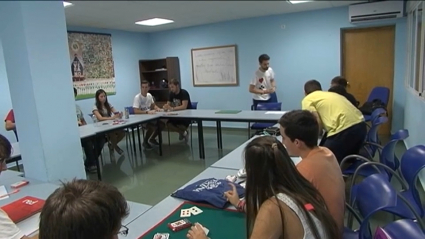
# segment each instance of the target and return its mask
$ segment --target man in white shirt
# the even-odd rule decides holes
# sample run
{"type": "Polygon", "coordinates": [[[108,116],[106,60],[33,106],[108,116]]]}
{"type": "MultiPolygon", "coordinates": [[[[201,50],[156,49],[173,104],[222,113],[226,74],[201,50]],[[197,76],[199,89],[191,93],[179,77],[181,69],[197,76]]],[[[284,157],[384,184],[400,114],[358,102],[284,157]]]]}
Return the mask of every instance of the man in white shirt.
{"type": "MultiPolygon", "coordinates": [[[[141,93],[137,94],[134,99],[133,105],[134,113],[137,114],[154,114],[161,109],[155,104],[153,97],[149,92],[149,82],[145,81],[141,81],[141,93]]],[[[160,144],[154,139],[158,136],[157,125],[157,121],[152,121],[143,125],[148,129],[145,136],[144,140],[143,145],[145,149],[152,149],[152,146],[157,146],[160,144]]],[[[161,132],[165,125],[162,121],[159,121],[159,132],[161,132]]]]}
{"type": "Polygon", "coordinates": [[[271,96],[275,91],[276,87],[275,82],[275,75],[273,69],[269,65],[270,58],[267,54],[263,54],[259,56],[259,62],[260,66],[255,73],[255,77],[252,80],[249,87],[249,92],[253,94],[253,101],[254,109],[256,109],[258,103],[264,103],[271,102],[272,97],[271,96]]]}
{"type": "MultiPolygon", "coordinates": [[[[0,209],[0,238],[3,239],[30,239],[29,237],[25,236],[22,232],[16,225],[3,210],[0,209]]],[[[6,159],[10,157],[12,149],[12,147],[8,139],[6,138],[2,135],[0,135],[0,174],[1,172],[2,171],[7,170],[6,159]]],[[[36,237],[33,238],[37,238],[37,235],[36,237]]]]}

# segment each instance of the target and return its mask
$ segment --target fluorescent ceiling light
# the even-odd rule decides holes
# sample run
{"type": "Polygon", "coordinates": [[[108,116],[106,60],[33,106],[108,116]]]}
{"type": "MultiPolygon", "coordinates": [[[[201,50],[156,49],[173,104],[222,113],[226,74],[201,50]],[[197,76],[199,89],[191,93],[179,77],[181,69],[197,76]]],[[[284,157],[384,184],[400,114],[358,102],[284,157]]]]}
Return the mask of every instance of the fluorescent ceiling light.
{"type": "Polygon", "coordinates": [[[69,2],[65,2],[64,0],[63,5],[64,7],[68,7],[73,5],[73,3],[69,2]]]}
{"type": "Polygon", "coordinates": [[[303,3],[308,2],[312,2],[312,0],[288,0],[289,3],[294,4],[303,3]]]}
{"type": "Polygon", "coordinates": [[[135,22],[135,24],[149,26],[154,26],[166,24],[172,23],[174,22],[173,20],[158,18],[151,18],[153,19],[144,20],[135,22]]]}

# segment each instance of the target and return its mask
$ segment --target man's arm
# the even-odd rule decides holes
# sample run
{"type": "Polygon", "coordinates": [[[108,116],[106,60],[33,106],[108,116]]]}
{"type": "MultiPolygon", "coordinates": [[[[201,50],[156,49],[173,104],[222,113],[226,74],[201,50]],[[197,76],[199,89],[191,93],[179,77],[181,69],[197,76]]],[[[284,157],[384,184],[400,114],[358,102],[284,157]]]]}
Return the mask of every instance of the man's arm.
{"type": "Polygon", "coordinates": [[[15,130],[16,128],[16,124],[9,120],[6,120],[5,123],[5,129],[8,131],[15,130]]]}
{"type": "Polygon", "coordinates": [[[267,94],[270,92],[267,90],[263,90],[255,88],[255,85],[250,85],[249,88],[249,92],[255,94],[267,94]]]}
{"type": "Polygon", "coordinates": [[[319,128],[319,132],[318,133],[320,137],[323,129],[322,122],[320,116],[317,111],[315,107],[315,104],[307,97],[306,97],[303,99],[301,105],[302,103],[302,110],[307,110],[311,112],[315,117],[318,123],[319,128]]]}
{"type": "Polygon", "coordinates": [[[182,105],[175,107],[172,108],[173,111],[183,110],[187,109],[188,101],[189,100],[182,100],[182,105]]]}
{"type": "Polygon", "coordinates": [[[319,132],[318,133],[320,137],[322,135],[322,131],[323,129],[321,120],[319,114],[318,115],[317,111],[313,111],[312,114],[315,116],[318,123],[319,128],[319,132]]]}
{"type": "Polygon", "coordinates": [[[148,112],[149,111],[138,109],[140,108],[134,108],[133,106],[134,112],[134,114],[147,114],[148,112]]]}

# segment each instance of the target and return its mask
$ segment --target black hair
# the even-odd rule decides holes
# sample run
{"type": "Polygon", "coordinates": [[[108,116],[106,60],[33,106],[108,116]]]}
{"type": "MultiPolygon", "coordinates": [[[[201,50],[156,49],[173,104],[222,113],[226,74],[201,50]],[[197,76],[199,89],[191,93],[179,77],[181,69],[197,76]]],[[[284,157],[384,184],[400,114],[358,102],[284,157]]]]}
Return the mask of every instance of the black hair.
{"type": "Polygon", "coordinates": [[[307,95],[315,91],[319,91],[322,90],[321,83],[316,80],[310,80],[306,82],[304,86],[304,90],[307,95]]]}
{"type": "Polygon", "coordinates": [[[258,59],[260,64],[264,61],[266,61],[270,60],[270,58],[267,54],[263,54],[261,55],[260,55],[258,59]]]}
{"type": "Polygon", "coordinates": [[[280,126],[285,129],[284,130],[285,135],[292,141],[297,139],[303,142],[307,147],[312,148],[317,146],[318,137],[319,133],[319,127],[318,122],[316,118],[310,111],[304,110],[294,110],[284,114],[279,121],[280,126]]]}
{"type": "Polygon", "coordinates": [[[348,82],[344,77],[340,76],[338,76],[334,77],[331,81],[331,84],[339,85],[345,88],[347,88],[348,84],[348,82]]]}

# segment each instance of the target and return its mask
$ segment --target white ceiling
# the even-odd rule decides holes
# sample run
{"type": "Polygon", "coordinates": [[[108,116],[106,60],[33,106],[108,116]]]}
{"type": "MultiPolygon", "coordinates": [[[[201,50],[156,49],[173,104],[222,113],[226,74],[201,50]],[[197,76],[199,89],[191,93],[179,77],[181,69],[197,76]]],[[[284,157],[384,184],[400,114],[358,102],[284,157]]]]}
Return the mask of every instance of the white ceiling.
{"type": "Polygon", "coordinates": [[[73,6],[65,8],[67,25],[114,29],[129,31],[146,32],[160,31],[185,27],[232,20],[246,18],[288,13],[313,10],[342,6],[365,1],[320,1],[296,4],[291,4],[285,1],[74,1],[73,6]],[[137,21],[155,17],[165,18],[174,20],[174,23],[154,27],[142,26],[134,24],[137,21]]]}

